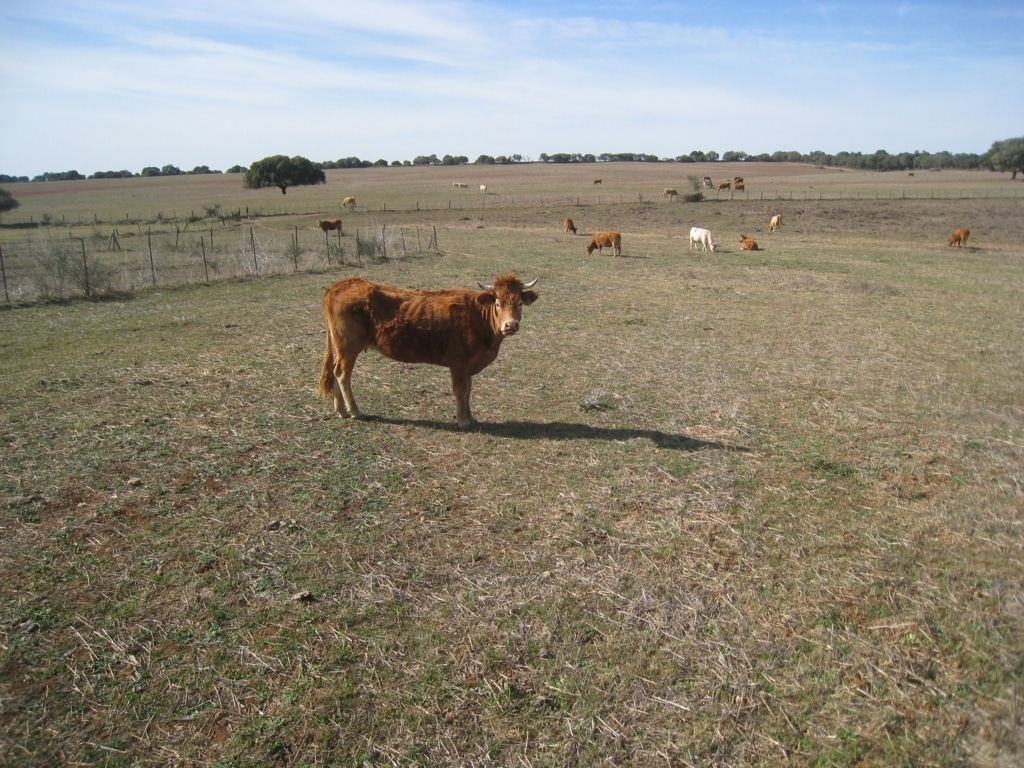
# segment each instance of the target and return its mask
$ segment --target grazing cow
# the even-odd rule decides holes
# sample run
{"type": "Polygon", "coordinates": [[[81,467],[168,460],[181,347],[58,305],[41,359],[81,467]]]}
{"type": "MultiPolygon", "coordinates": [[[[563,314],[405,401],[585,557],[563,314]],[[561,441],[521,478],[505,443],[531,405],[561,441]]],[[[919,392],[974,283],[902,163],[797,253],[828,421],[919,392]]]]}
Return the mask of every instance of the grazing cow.
{"type": "Polygon", "coordinates": [[[502,341],[519,330],[523,306],[532,304],[539,296],[531,288],[537,280],[525,284],[512,274],[497,278],[493,285],[478,284],[482,291],[448,290],[419,291],[378,284],[357,277],[341,280],[326,290],[323,301],[326,342],[318,388],[319,394],[333,402],[335,411],[342,417],[357,418],[361,415],[351,390],[351,375],[358,355],[370,348],[389,358],[404,363],[427,363],[446,367],[450,370],[459,428],[468,428],[475,423],[470,406],[471,379],[497,358],[502,341]]]}
{"type": "Polygon", "coordinates": [[[745,191],[745,185],[743,181],[737,181],[739,182],[734,182],[733,187],[734,191],[745,191]]]}
{"type": "Polygon", "coordinates": [[[602,183],[602,179],[598,178],[599,179],[594,179],[592,183],[594,185],[601,185],[602,183]]]}
{"type": "Polygon", "coordinates": [[[342,202],[342,207],[354,207],[356,203],[356,198],[352,196],[344,198],[342,202]]]}
{"type": "Polygon", "coordinates": [[[781,224],[781,214],[776,214],[771,217],[768,227],[768,232],[774,232],[780,228],[781,224]]]}
{"type": "Polygon", "coordinates": [[[679,195],[675,188],[665,188],[663,195],[671,200],[679,195]]]}
{"type": "Polygon", "coordinates": [[[913,172],[909,172],[908,175],[908,177],[914,177],[915,175],[915,173],[913,172]]]}
{"type": "Polygon", "coordinates": [[[702,245],[704,253],[709,250],[713,252],[717,249],[717,245],[714,241],[709,230],[705,228],[692,227],[690,231],[690,249],[693,250],[696,244],[702,245]]]}
{"type": "Polygon", "coordinates": [[[729,190],[731,187],[732,182],[728,181],[724,181],[726,182],[721,182],[718,186],[718,190],[720,191],[724,189],[729,190]]]}
{"type": "Polygon", "coordinates": [[[585,250],[589,256],[594,250],[598,250],[600,256],[603,252],[603,247],[609,247],[613,249],[613,256],[618,258],[621,254],[621,234],[616,231],[610,232],[599,232],[595,234],[585,250]]]}
{"type": "Polygon", "coordinates": [[[711,177],[705,176],[702,180],[703,187],[709,189],[713,189],[713,183],[711,177]]]}
{"type": "Polygon", "coordinates": [[[748,251],[755,251],[760,250],[757,243],[751,238],[744,234],[740,234],[739,241],[741,244],[741,250],[748,251]]]}
{"type": "Polygon", "coordinates": [[[454,187],[452,188],[460,188],[458,189],[468,188],[468,184],[467,183],[457,182],[453,182],[452,186],[454,187]]]}
{"type": "Polygon", "coordinates": [[[570,218],[565,218],[562,223],[564,232],[567,233],[577,234],[577,229],[572,219],[570,218]]]}
{"type": "Polygon", "coordinates": [[[965,228],[959,228],[954,230],[949,239],[948,245],[951,246],[957,245],[961,247],[966,247],[969,234],[969,230],[965,228]]]}
{"type": "Polygon", "coordinates": [[[481,184],[479,188],[481,194],[486,194],[487,190],[487,185],[481,184]]]}
{"type": "Polygon", "coordinates": [[[325,232],[332,231],[342,231],[342,219],[333,219],[331,220],[318,220],[317,224],[320,229],[325,232]]]}

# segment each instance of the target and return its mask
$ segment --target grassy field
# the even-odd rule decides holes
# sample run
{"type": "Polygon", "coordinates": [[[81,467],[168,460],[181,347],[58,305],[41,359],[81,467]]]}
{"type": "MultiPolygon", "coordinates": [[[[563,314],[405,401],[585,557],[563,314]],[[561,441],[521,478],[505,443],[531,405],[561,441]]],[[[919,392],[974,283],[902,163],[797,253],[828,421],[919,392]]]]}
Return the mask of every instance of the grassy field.
{"type": "Polygon", "coordinates": [[[748,195],[695,204],[664,201],[662,187],[682,187],[699,166],[617,164],[586,168],[396,169],[332,172],[327,185],[287,193],[240,191],[226,177],[109,181],[92,192],[65,185],[10,185],[22,205],[0,231],[5,254],[35,232],[15,225],[44,213],[83,231],[107,209],[147,219],[200,207],[291,206],[258,219],[284,243],[297,226],[306,232],[347,193],[361,201],[345,226],[438,231],[438,249],[332,267],[308,254],[298,273],[118,293],[99,301],[7,304],[0,312],[0,581],[0,763],[5,765],[218,766],[707,766],[1012,766],[1024,761],[1024,486],[1024,202],[998,174],[864,175],[808,168],[743,166],[748,195]],[[473,380],[474,431],[457,430],[447,371],[362,356],[352,384],[367,419],[342,422],[314,392],[323,345],[320,297],[331,281],[353,274],[410,287],[469,287],[509,270],[538,282],[539,298],[494,364],[473,380]],[[624,258],[583,254],[588,237],[563,235],[558,222],[568,214],[583,232],[620,228],[624,258]],[[709,226],[721,251],[690,253],[689,226],[709,226]],[[968,249],[947,248],[946,237],[958,225],[972,229],[968,249]],[[738,234],[752,234],[765,250],[740,252],[738,234]],[[780,232],[764,231],[774,212],[784,215],[780,232]]]}

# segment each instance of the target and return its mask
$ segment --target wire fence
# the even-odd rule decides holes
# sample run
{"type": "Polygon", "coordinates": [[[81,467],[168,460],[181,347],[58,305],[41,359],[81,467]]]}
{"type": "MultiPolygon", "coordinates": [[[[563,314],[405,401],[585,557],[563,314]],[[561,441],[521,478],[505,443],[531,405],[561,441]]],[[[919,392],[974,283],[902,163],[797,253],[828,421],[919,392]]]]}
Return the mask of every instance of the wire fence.
{"type": "MultiPolygon", "coordinates": [[[[157,287],[326,269],[366,261],[404,258],[410,254],[439,251],[436,224],[428,227],[391,227],[380,225],[325,231],[295,226],[273,226],[274,221],[287,217],[321,218],[325,211],[277,210],[270,206],[259,211],[247,209],[222,215],[219,210],[168,218],[159,213],[148,219],[142,214],[76,216],[72,222],[64,215],[58,219],[7,221],[0,230],[0,273],[5,303],[114,295],[157,287]]],[[[390,202],[361,204],[352,211],[369,220],[374,214],[445,211],[459,213],[526,208],[555,208],[626,204],[694,204],[681,197],[666,198],[660,193],[622,191],[582,195],[475,193],[448,199],[439,196],[423,202],[412,197],[390,202]]],[[[896,187],[741,191],[731,190],[702,190],[703,201],[720,202],[875,200],[974,200],[983,199],[1024,200],[1024,184],[984,188],[916,187],[912,185],[896,187]]]]}
{"type": "Polygon", "coordinates": [[[436,228],[372,226],[346,232],[342,229],[311,233],[308,229],[267,227],[264,221],[226,220],[145,226],[123,222],[111,227],[95,223],[86,228],[51,226],[18,228],[14,237],[6,230],[0,248],[0,269],[4,302],[59,301],[82,296],[92,298],[130,293],[155,287],[249,278],[406,258],[413,254],[439,251],[436,228]]]}

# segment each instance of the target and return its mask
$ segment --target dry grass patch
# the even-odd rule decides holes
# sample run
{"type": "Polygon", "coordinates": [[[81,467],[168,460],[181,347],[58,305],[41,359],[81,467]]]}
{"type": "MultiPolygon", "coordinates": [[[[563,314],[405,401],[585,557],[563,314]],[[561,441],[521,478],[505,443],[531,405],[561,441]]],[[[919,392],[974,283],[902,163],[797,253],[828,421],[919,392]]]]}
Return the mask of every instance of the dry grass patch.
{"type": "MultiPolygon", "coordinates": [[[[965,255],[917,237],[922,209],[893,205],[897,238],[879,243],[862,230],[879,211],[868,201],[843,212],[808,204],[766,239],[765,253],[690,254],[685,235],[697,215],[725,242],[765,212],[735,205],[601,204],[571,212],[581,231],[620,225],[625,259],[583,255],[584,239],[559,232],[560,207],[437,217],[444,252],[277,279],[142,293],[120,301],[25,307],[3,312],[0,508],[5,544],[0,559],[0,736],[7,764],[200,765],[1009,765],[1020,759],[1022,671],[1021,484],[1021,263],[1012,222],[965,255]],[[361,357],[352,383],[367,419],[342,422],[313,393],[323,340],[318,306],[322,290],[341,273],[422,287],[468,285],[510,270],[539,281],[540,296],[495,364],[473,382],[478,430],[458,431],[447,372],[361,357]]],[[[969,213],[953,200],[947,218],[969,213]]]]}

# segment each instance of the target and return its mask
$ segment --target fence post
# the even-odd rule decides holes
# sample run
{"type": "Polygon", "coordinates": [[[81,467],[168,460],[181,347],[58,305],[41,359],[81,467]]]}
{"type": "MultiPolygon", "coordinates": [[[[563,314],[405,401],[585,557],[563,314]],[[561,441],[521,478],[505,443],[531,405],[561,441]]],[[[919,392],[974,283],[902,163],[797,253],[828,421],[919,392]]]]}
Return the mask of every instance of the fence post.
{"type": "Polygon", "coordinates": [[[85,238],[79,238],[80,240],[83,264],[84,271],[85,291],[87,297],[91,297],[91,292],[89,282],[89,277],[88,270],[85,247],[85,238]]]}
{"type": "Polygon", "coordinates": [[[258,277],[258,266],[254,234],[254,228],[250,225],[250,236],[254,262],[254,274],[258,277]]]}
{"type": "Polygon", "coordinates": [[[147,237],[151,266],[152,281],[154,288],[156,285],[155,268],[155,264],[152,246],[151,237],[151,228],[148,228],[147,233],[147,237]]]}
{"type": "Polygon", "coordinates": [[[5,270],[3,258],[2,247],[0,247],[0,273],[2,273],[5,297],[5,301],[10,302],[9,296],[5,270]]]}
{"type": "Polygon", "coordinates": [[[200,238],[202,255],[203,259],[205,280],[208,285],[209,282],[209,277],[208,272],[207,259],[205,249],[205,245],[202,235],[200,238]]]}

